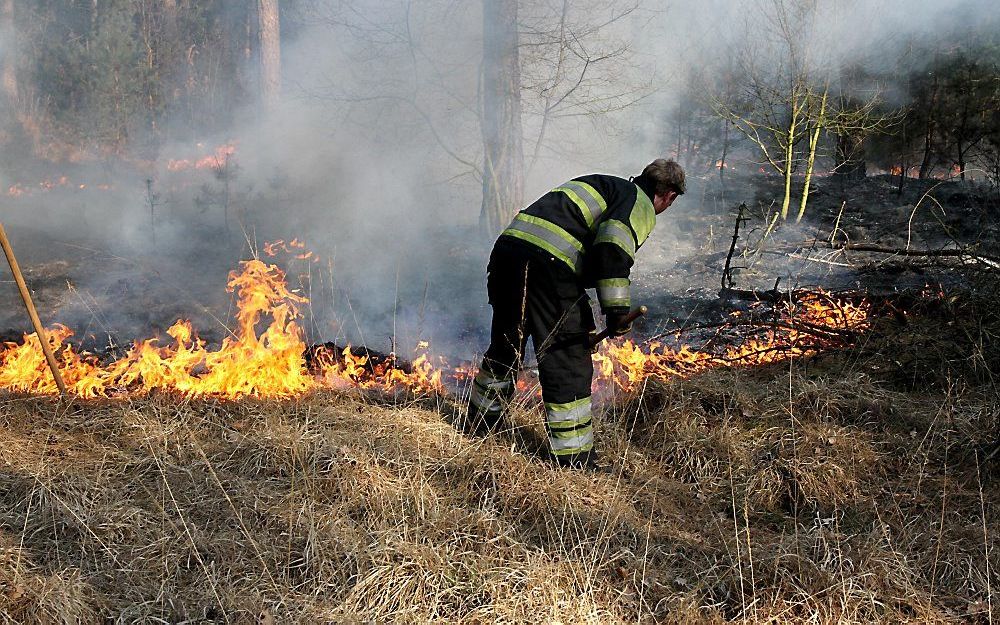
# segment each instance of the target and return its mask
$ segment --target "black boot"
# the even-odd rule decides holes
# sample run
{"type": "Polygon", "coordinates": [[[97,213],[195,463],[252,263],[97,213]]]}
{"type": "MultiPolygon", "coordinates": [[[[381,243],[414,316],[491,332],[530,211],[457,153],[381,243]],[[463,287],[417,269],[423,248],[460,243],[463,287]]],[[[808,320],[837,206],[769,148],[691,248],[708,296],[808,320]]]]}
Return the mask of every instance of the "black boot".
{"type": "Polygon", "coordinates": [[[597,462],[598,456],[596,451],[593,449],[579,453],[559,456],[553,455],[553,458],[559,467],[599,472],[607,472],[607,468],[600,466],[597,462]]]}
{"type": "Polygon", "coordinates": [[[485,437],[499,430],[501,423],[501,415],[493,413],[480,412],[475,405],[470,404],[463,428],[468,435],[480,437],[485,437]]]}

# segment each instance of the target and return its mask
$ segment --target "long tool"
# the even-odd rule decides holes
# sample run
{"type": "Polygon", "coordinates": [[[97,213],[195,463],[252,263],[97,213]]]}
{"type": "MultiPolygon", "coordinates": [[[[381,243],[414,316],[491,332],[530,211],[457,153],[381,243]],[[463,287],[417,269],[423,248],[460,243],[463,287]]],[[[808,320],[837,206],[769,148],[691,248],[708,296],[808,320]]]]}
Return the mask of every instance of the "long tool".
{"type": "Polygon", "coordinates": [[[41,323],[13,251],[3,225],[0,223],[0,244],[7,259],[24,304],[29,316],[51,372],[61,395],[65,395],[67,391],[64,381],[59,370],[57,362],[49,344],[44,328],[41,323]]]}
{"type": "MultiPolygon", "coordinates": [[[[621,320],[621,325],[627,326],[640,317],[644,315],[648,312],[648,306],[642,305],[629,313],[621,320]]],[[[591,338],[591,348],[595,347],[601,342],[611,336],[615,329],[616,328],[606,328],[591,338]]]]}

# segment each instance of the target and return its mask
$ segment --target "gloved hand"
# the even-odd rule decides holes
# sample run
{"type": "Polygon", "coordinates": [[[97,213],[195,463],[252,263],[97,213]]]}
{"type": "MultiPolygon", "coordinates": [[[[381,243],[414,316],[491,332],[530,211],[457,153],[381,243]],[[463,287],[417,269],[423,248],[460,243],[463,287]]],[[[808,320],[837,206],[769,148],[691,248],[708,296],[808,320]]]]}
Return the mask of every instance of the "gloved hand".
{"type": "Polygon", "coordinates": [[[606,315],[606,327],[611,330],[611,335],[616,337],[625,335],[632,330],[632,323],[630,322],[624,323],[628,313],[610,313],[606,315]]]}
{"type": "Polygon", "coordinates": [[[592,330],[588,333],[588,337],[587,339],[590,345],[592,354],[598,353],[600,345],[600,343],[596,340],[598,336],[598,332],[596,330],[592,330]]]}

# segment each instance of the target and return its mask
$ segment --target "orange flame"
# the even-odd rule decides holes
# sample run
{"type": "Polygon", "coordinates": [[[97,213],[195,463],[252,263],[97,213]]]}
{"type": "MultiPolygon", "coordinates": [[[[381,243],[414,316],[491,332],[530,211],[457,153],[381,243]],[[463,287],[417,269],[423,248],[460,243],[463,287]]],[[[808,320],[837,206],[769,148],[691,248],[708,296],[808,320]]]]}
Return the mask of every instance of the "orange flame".
{"type": "MultiPolygon", "coordinates": [[[[155,338],[136,342],[123,358],[105,366],[92,354],[79,354],[66,341],[73,333],[63,326],[55,326],[48,334],[67,386],[73,394],[86,398],[145,393],[155,389],[174,391],[190,397],[210,395],[233,399],[247,397],[289,398],[318,388],[351,384],[365,388],[407,387],[424,393],[442,389],[441,372],[432,366],[426,354],[420,354],[406,373],[389,362],[374,368],[367,367],[367,357],[352,356],[348,347],[342,360],[323,363],[317,376],[306,368],[304,334],[296,322],[300,306],[309,300],[288,290],[283,270],[256,259],[241,262],[241,272],[231,272],[227,290],[237,294],[237,328],[216,350],[209,350],[188,321],[179,320],[166,332],[174,341],[165,347],[155,338]],[[257,327],[270,318],[263,332],[257,327]]],[[[25,335],[23,344],[8,343],[0,353],[0,388],[32,393],[53,394],[57,391],[36,335],[25,335]]]]}
{"type": "Polygon", "coordinates": [[[649,377],[664,379],[685,378],[712,368],[761,365],[814,354],[821,350],[841,346],[837,333],[846,331],[857,332],[869,328],[868,305],[837,301],[822,295],[810,295],[795,303],[787,305],[780,312],[780,322],[767,329],[762,338],[749,338],[720,352],[700,351],[686,345],[674,348],[656,341],[642,347],[630,340],[605,343],[594,357],[598,385],[611,383],[626,389],[633,388],[649,377]]]}
{"type": "Polygon", "coordinates": [[[212,154],[196,159],[169,159],[167,163],[167,169],[172,172],[184,171],[191,169],[205,170],[208,169],[217,169],[223,166],[229,157],[236,153],[236,145],[230,143],[217,146],[212,154]]]}
{"type": "MultiPolygon", "coordinates": [[[[237,297],[236,327],[217,349],[209,349],[187,320],[179,320],[166,331],[172,341],[164,346],[157,337],[135,342],[123,358],[105,365],[93,354],[78,352],[67,342],[73,331],[57,324],[47,334],[68,388],[78,397],[89,398],[144,394],[156,389],[180,393],[185,396],[291,398],[319,388],[408,389],[423,394],[443,391],[445,378],[458,383],[472,376],[472,368],[446,369],[445,361],[431,362],[427,342],[420,341],[416,359],[403,367],[393,354],[377,360],[363,351],[314,349],[311,367],[306,364],[307,347],[298,320],[300,307],[310,300],[289,290],[283,270],[257,259],[241,262],[239,271],[230,272],[227,290],[237,297]]],[[[837,301],[823,293],[804,298],[779,310],[778,319],[755,337],[718,351],[699,351],[687,345],[673,348],[658,341],[642,346],[630,340],[605,344],[594,357],[598,385],[611,383],[629,390],[650,376],[665,379],[688,377],[711,368],[764,364],[812,354],[843,345],[842,333],[863,331],[869,327],[868,305],[837,301]]],[[[57,390],[36,334],[26,334],[22,344],[8,343],[0,346],[0,388],[29,393],[55,394],[57,390]]],[[[299,241],[288,243],[296,251],[304,248],[299,241]]],[[[734,327],[740,322],[741,314],[733,313],[734,327]]]]}

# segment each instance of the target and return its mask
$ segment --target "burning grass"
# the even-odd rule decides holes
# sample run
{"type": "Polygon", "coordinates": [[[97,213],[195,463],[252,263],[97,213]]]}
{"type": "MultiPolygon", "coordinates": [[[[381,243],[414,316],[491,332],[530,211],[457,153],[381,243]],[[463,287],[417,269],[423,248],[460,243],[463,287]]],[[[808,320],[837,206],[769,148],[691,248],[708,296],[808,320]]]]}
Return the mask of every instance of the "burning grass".
{"type": "MultiPolygon", "coordinates": [[[[230,272],[227,291],[236,295],[236,326],[217,349],[210,349],[187,320],[179,320],[166,331],[173,343],[162,346],[159,337],[136,341],[124,357],[105,364],[96,355],[78,352],[67,340],[74,334],[65,326],[56,326],[46,336],[61,365],[59,369],[71,393],[85,399],[142,394],[155,390],[177,392],[188,397],[213,396],[231,399],[246,397],[292,398],[317,389],[349,384],[390,389],[400,386],[420,391],[440,390],[440,372],[435,372],[423,354],[406,371],[394,366],[370,367],[368,355],[356,355],[347,347],[342,353],[316,359],[318,371],[310,371],[306,365],[307,348],[298,322],[300,307],[309,300],[289,289],[284,271],[257,258],[241,262],[239,271],[230,272]]],[[[0,351],[0,388],[32,393],[54,394],[57,390],[55,381],[47,367],[38,337],[30,333],[21,344],[6,343],[0,351]]]]}
{"type": "MultiPolygon", "coordinates": [[[[377,359],[365,350],[323,345],[307,348],[299,323],[300,309],[310,300],[288,288],[285,273],[277,266],[256,258],[241,262],[239,271],[230,272],[227,291],[235,295],[236,325],[216,350],[208,347],[189,321],[179,320],[166,331],[172,342],[164,345],[159,337],[135,341],[124,357],[106,363],[94,354],[80,352],[67,341],[74,333],[62,325],[51,328],[45,337],[60,363],[59,370],[71,394],[84,398],[135,396],[155,390],[176,392],[188,397],[257,398],[293,398],[321,388],[337,388],[347,385],[388,390],[401,388],[422,393],[444,392],[443,378],[459,383],[467,378],[468,370],[448,368],[441,358],[435,365],[425,352],[404,366],[394,353],[377,359]]],[[[721,350],[699,350],[683,344],[673,349],[660,341],[639,345],[631,341],[604,344],[594,357],[600,385],[631,388],[650,376],[662,379],[683,378],[712,368],[768,364],[845,346],[869,327],[868,306],[838,300],[820,291],[767,309],[770,319],[762,323],[751,314],[747,323],[738,311],[729,322],[718,325],[716,334],[735,329],[741,332],[721,350]]],[[[20,342],[0,345],[0,388],[29,393],[54,394],[58,389],[35,333],[20,342]]],[[[281,241],[263,246],[266,253],[273,256],[279,248],[299,260],[315,258],[295,239],[287,245],[281,241]]]]}

